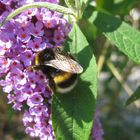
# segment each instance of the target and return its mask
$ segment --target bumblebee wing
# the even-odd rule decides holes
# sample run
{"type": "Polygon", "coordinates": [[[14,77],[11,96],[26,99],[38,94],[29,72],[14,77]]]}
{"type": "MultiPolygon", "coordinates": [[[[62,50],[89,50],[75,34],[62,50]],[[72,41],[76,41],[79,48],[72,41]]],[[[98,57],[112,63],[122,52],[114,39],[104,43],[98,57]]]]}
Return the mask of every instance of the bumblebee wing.
{"type": "Polygon", "coordinates": [[[49,62],[45,65],[53,67],[60,70],[71,73],[82,73],[83,69],[77,62],[72,60],[72,62],[71,60],[72,64],[67,61],[52,60],[49,60],[51,61],[47,61],[49,62]]]}
{"type": "Polygon", "coordinates": [[[47,62],[45,65],[47,65],[63,71],[73,73],[82,73],[83,72],[83,68],[81,66],[78,62],[74,60],[69,57],[59,54],[57,54],[55,58],[55,59],[48,61],[47,62]]]}

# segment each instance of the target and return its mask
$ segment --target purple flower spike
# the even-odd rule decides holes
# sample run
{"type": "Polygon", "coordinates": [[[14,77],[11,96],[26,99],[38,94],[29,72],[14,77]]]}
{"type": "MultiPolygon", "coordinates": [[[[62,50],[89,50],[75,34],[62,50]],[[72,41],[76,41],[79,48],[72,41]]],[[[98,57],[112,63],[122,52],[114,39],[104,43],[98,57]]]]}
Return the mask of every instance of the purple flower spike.
{"type": "MultiPolygon", "coordinates": [[[[45,8],[31,8],[18,15],[9,21],[1,27],[0,34],[0,77],[5,78],[0,80],[0,86],[2,86],[3,91],[7,93],[8,104],[12,104],[12,108],[15,110],[21,111],[21,110],[25,112],[23,118],[23,123],[25,127],[25,132],[32,137],[39,137],[40,140],[55,140],[54,133],[52,129],[51,117],[51,103],[52,91],[49,86],[49,81],[47,78],[47,72],[45,76],[41,71],[33,69],[32,65],[33,66],[35,62],[35,57],[37,53],[47,48],[54,48],[58,46],[63,46],[64,41],[71,29],[71,27],[64,18],[62,14],[45,8]]],[[[6,18],[8,14],[15,10],[17,8],[26,4],[43,1],[46,2],[50,2],[58,4],[59,0],[19,0],[21,1],[13,0],[1,0],[0,5],[0,21],[6,18]]]]}
{"type": "Polygon", "coordinates": [[[92,138],[96,140],[103,140],[104,131],[102,127],[102,125],[99,118],[99,111],[97,111],[94,117],[94,123],[92,135],[92,138]]]}

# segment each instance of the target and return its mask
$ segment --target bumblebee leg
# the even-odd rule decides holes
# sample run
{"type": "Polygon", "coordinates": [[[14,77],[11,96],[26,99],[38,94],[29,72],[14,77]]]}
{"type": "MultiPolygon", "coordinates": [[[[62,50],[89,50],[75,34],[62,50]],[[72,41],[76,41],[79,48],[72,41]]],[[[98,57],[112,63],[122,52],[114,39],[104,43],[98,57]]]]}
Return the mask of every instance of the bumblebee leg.
{"type": "Polygon", "coordinates": [[[49,84],[50,88],[54,91],[56,90],[56,86],[54,81],[52,77],[49,77],[49,84]]]}
{"type": "Polygon", "coordinates": [[[29,70],[40,70],[40,65],[33,65],[35,66],[30,66],[25,69],[29,70]]]}
{"type": "Polygon", "coordinates": [[[40,70],[40,68],[41,70],[40,65],[35,65],[31,67],[36,70],[40,70]]]}

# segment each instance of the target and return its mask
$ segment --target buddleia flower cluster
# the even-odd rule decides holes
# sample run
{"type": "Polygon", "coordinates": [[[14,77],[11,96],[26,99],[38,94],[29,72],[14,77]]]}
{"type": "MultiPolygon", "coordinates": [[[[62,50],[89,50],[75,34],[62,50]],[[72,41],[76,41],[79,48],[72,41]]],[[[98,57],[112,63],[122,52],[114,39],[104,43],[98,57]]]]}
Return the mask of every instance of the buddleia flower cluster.
{"type": "MultiPolygon", "coordinates": [[[[49,85],[48,80],[44,74],[40,71],[35,70],[30,68],[34,63],[35,57],[37,53],[47,48],[54,48],[58,46],[62,46],[71,29],[71,25],[63,18],[62,14],[55,11],[49,10],[45,8],[32,8],[23,12],[6,23],[0,28],[0,78],[4,80],[0,80],[0,84],[2,87],[4,92],[7,93],[8,103],[12,105],[13,110],[24,111],[23,119],[23,123],[25,127],[25,132],[32,137],[38,137],[42,140],[55,140],[54,133],[52,129],[51,114],[51,99],[52,93],[48,85],[49,85]]],[[[23,5],[35,2],[44,1],[58,4],[59,0],[4,0],[0,0],[0,23],[13,11],[23,5]]],[[[93,131],[93,137],[98,140],[101,139],[102,132],[101,130],[99,134],[100,124],[96,116],[95,119],[95,125],[93,131]]]]}
{"type": "MultiPolygon", "coordinates": [[[[1,27],[0,32],[0,75],[1,79],[0,84],[2,87],[4,92],[7,93],[8,101],[9,104],[12,104],[12,108],[15,110],[22,111],[24,112],[23,119],[23,123],[25,127],[25,132],[33,137],[38,137],[42,140],[51,140],[55,139],[52,128],[52,123],[50,118],[51,112],[51,99],[52,93],[48,85],[48,80],[44,74],[40,71],[35,70],[30,68],[34,63],[35,56],[38,52],[43,50],[46,48],[54,48],[58,46],[62,46],[67,36],[70,31],[71,27],[63,17],[61,13],[43,8],[32,8],[23,12],[19,15],[15,17],[1,27]]],[[[7,16],[9,14],[16,9],[26,4],[39,1],[49,2],[53,3],[58,4],[58,0],[4,0],[0,0],[0,22],[2,22],[7,16]]]]}

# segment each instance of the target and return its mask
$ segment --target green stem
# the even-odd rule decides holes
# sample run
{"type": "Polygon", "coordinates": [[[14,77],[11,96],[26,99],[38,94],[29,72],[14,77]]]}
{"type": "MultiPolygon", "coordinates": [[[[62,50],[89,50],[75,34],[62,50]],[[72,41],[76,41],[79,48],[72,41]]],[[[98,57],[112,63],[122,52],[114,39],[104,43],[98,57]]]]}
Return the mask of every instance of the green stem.
{"type": "MultiPolygon", "coordinates": [[[[128,95],[131,96],[133,94],[133,90],[125,83],[121,75],[117,69],[109,59],[107,62],[108,69],[109,68],[110,69],[112,73],[118,81],[122,86],[128,95]]],[[[139,101],[135,101],[134,103],[137,108],[140,108],[140,102],[139,101]]]]}
{"type": "Polygon", "coordinates": [[[98,76],[99,76],[105,62],[107,51],[108,48],[110,43],[108,40],[106,40],[102,51],[99,57],[97,66],[98,70],[98,76]]]}
{"type": "Polygon", "coordinates": [[[127,63],[127,66],[126,64],[123,74],[124,72],[123,77],[124,82],[128,77],[130,74],[132,70],[132,69],[135,65],[130,59],[127,63]]]}
{"type": "Polygon", "coordinates": [[[81,18],[81,9],[80,0],[75,0],[76,12],[76,18],[77,20],[81,18]]]}
{"type": "Polygon", "coordinates": [[[64,14],[73,15],[75,18],[75,13],[69,8],[64,7],[59,5],[47,2],[33,2],[35,3],[28,4],[21,7],[17,9],[8,15],[4,21],[0,24],[0,27],[8,21],[17,15],[26,10],[32,8],[42,8],[40,7],[48,8],[48,9],[63,13],[64,14]]]}

